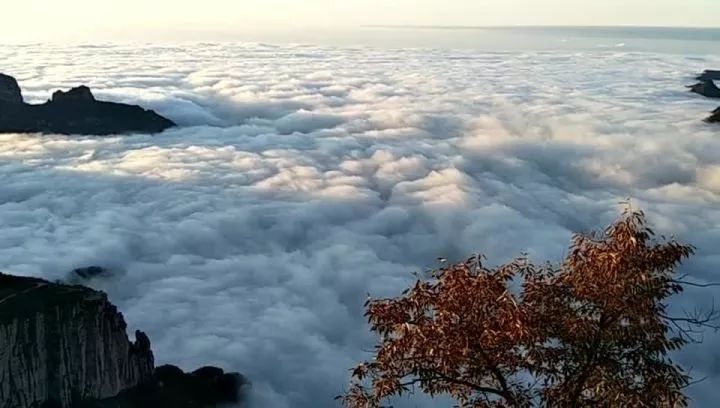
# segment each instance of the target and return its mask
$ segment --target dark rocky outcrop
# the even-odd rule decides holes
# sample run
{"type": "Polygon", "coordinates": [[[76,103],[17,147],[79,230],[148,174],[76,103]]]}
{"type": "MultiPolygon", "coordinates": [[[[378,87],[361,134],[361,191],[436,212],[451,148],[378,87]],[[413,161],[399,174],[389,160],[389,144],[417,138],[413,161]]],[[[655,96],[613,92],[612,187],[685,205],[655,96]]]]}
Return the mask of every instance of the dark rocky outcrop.
{"type": "Polygon", "coordinates": [[[0,407],[7,408],[189,408],[212,407],[221,402],[238,402],[240,389],[247,383],[243,377],[235,373],[224,373],[221,369],[208,367],[186,374],[177,368],[166,366],[155,369],[150,340],[143,332],[136,331],[134,343],[128,339],[126,332],[127,327],[122,315],[109,301],[105,294],[85,287],[52,283],[44,280],[0,274],[0,407]]]}
{"type": "Polygon", "coordinates": [[[122,392],[116,397],[103,400],[85,401],[71,408],[196,408],[213,407],[223,404],[240,402],[241,397],[240,392],[247,381],[240,375],[236,373],[226,373],[221,369],[214,367],[204,367],[191,373],[185,373],[178,367],[168,365],[157,368],[151,380],[135,388],[122,392]]]}
{"type": "Polygon", "coordinates": [[[720,71],[718,70],[706,70],[701,74],[699,75],[695,78],[701,81],[707,81],[720,80],[720,71]]]}
{"type": "Polygon", "coordinates": [[[72,282],[89,280],[94,278],[103,277],[108,277],[112,276],[112,272],[104,267],[98,266],[88,266],[90,267],[75,268],[71,273],[69,279],[72,282]]]}
{"type": "Polygon", "coordinates": [[[709,98],[720,98],[720,89],[716,86],[712,80],[706,80],[694,85],[689,86],[691,92],[693,92],[709,98]]]}
{"type": "Polygon", "coordinates": [[[159,115],[153,111],[144,109],[138,106],[96,100],[89,87],[83,86],[74,88],[66,92],[56,91],[48,102],[36,105],[24,103],[17,81],[9,76],[0,74],[0,133],[46,133],[100,135],[136,133],[158,133],[176,125],[172,121],[159,115]]]}
{"type": "Polygon", "coordinates": [[[83,86],[79,86],[70,90],[66,92],[59,90],[53,93],[51,100],[53,102],[60,103],[67,102],[65,103],[82,102],[95,102],[95,99],[89,87],[83,86]]]}
{"type": "MultiPolygon", "coordinates": [[[[720,80],[720,71],[716,70],[706,70],[696,78],[702,82],[688,87],[690,91],[710,98],[720,98],[720,88],[717,87],[714,82],[716,80],[720,80]]],[[[720,123],[720,107],[712,112],[710,116],[705,119],[705,122],[710,123],[720,123]]]]}
{"type": "Polygon", "coordinates": [[[720,123],[720,107],[719,107],[713,111],[711,115],[706,120],[706,122],[711,123],[720,123]]]}

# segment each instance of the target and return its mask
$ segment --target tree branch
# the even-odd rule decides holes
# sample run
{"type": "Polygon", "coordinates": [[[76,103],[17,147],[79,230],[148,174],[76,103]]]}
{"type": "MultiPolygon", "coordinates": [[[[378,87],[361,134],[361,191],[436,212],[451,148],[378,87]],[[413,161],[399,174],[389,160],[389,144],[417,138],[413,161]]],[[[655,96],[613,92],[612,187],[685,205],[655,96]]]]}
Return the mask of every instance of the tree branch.
{"type": "Polygon", "coordinates": [[[489,394],[495,395],[503,398],[508,402],[512,401],[512,395],[508,395],[504,390],[483,386],[464,380],[448,376],[440,372],[433,370],[429,370],[430,373],[436,376],[440,379],[444,381],[458,385],[462,385],[470,388],[476,391],[484,393],[489,394]]]}
{"type": "Polygon", "coordinates": [[[508,396],[506,398],[510,404],[515,404],[514,398],[512,397],[512,393],[505,377],[499,369],[496,364],[491,361],[483,349],[480,346],[478,349],[479,354],[481,355],[487,366],[493,374],[496,379],[500,385],[503,392],[508,396]]]}

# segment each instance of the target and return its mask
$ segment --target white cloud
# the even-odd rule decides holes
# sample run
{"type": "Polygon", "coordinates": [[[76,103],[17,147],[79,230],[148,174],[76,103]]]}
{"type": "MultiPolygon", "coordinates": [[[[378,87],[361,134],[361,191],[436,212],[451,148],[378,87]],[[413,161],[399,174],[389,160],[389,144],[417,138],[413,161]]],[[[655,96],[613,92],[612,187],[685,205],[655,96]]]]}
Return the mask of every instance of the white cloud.
{"type": "MultiPolygon", "coordinates": [[[[92,284],[107,291],[125,314],[131,328],[148,330],[160,363],[171,362],[190,368],[211,363],[242,372],[255,382],[256,407],[331,407],[347,380],[347,369],[364,358],[371,342],[361,309],[367,293],[379,296],[396,294],[413,280],[411,273],[435,266],[437,256],[459,259],[480,250],[499,263],[525,251],[537,259],[561,259],[572,231],[583,231],[612,221],[618,201],[631,197],[648,212],[660,231],[673,233],[698,247],[698,254],[684,269],[704,281],[717,281],[720,235],[720,141],[717,129],[699,121],[712,103],[686,93],[682,87],[690,74],[720,63],[720,59],[625,53],[483,54],[448,51],[275,47],[252,44],[202,44],[179,47],[126,46],[88,47],[1,47],[4,72],[18,77],[29,100],[44,100],[54,88],[88,83],[100,97],[142,104],[158,110],[184,126],[159,135],[97,138],[0,134],[0,270],[60,279],[76,266],[103,265],[117,272],[116,278],[92,284]]],[[[696,377],[710,376],[690,392],[706,399],[720,380],[716,360],[719,337],[709,333],[706,343],[680,354],[680,361],[693,366],[696,377]]],[[[678,300],[676,307],[706,303],[709,296],[695,293],[678,300]]]]}

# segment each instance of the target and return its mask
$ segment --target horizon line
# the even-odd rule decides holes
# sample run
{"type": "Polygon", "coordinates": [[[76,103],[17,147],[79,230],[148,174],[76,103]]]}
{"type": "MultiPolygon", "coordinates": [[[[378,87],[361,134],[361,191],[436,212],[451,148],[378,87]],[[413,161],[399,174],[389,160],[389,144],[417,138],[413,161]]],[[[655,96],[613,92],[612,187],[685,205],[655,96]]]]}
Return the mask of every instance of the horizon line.
{"type": "Polygon", "coordinates": [[[406,25],[402,24],[398,25],[388,24],[365,24],[359,26],[362,28],[380,28],[403,29],[432,29],[459,30],[463,29],[468,30],[491,29],[531,28],[563,28],[592,29],[603,28],[607,29],[620,28],[666,29],[675,29],[720,30],[720,26],[683,26],[679,25],[675,26],[651,25],[553,25],[531,24],[503,25],[418,25],[414,24],[406,25]]]}

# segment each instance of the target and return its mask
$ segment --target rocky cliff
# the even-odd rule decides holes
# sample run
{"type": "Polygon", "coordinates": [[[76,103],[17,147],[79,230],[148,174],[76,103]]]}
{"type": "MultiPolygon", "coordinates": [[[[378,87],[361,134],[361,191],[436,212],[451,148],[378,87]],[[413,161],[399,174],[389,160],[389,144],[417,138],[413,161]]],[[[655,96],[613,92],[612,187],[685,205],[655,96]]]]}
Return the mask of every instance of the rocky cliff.
{"type": "Polygon", "coordinates": [[[24,102],[20,88],[14,78],[0,73],[0,133],[46,133],[100,135],[135,133],[158,133],[175,126],[175,123],[151,110],[146,110],[138,106],[96,100],[90,88],[81,85],[66,92],[56,91],[50,100],[42,104],[28,104],[24,102]]]}
{"type": "MultiPolygon", "coordinates": [[[[216,367],[204,367],[187,374],[178,367],[167,365],[156,368],[149,338],[142,332],[136,330],[134,343],[128,339],[123,315],[108,301],[106,294],[81,286],[52,283],[44,280],[0,274],[0,408],[204,408],[241,401],[242,392],[250,383],[239,373],[227,373],[216,367]]],[[[80,277],[100,276],[104,269],[99,267],[79,268],[73,272],[80,277]]]]}
{"type": "Polygon", "coordinates": [[[42,280],[0,275],[0,408],[23,408],[36,407],[48,401],[65,408],[82,399],[112,397],[151,378],[154,370],[154,362],[149,339],[141,332],[136,332],[136,342],[129,341],[126,332],[126,324],[121,313],[109,302],[105,294],[84,287],[53,284],[42,280]]]}

